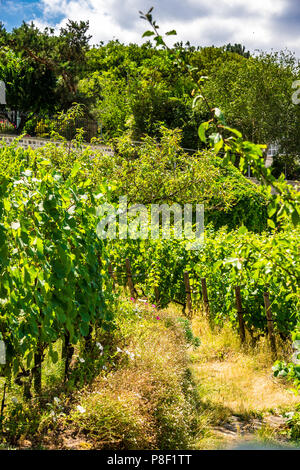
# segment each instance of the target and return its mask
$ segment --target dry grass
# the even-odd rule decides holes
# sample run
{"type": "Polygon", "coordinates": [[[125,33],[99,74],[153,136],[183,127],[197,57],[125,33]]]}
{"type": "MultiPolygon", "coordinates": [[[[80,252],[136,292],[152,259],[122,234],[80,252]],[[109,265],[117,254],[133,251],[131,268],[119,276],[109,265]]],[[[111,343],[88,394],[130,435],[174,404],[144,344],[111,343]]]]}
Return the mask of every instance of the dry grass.
{"type": "MultiPolygon", "coordinates": [[[[254,411],[259,412],[270,410],[278,410],[291,406],[300,401],[288,389],[286,383],[279,379],[274,379],[271,368],[274,361],[266,339],[261,339],[254,349],[248,345],[241,347],[240,340],[237,333],[227,324],[221,329],[211,330],[207,321],[199,317],[193,320],[194,331],[201,338],[201,345],[192,356],[194,373],[201,384],[205,382],[205,389],[210,392],[203,398],[229,409],[235,414],[250,414],[254,411]]],[[[286,352],[282,344],[278,351],[281,356],[285,356],[286,352]]]]}
{"type": "MultiPolygon", "coordinates": [[[[281,380],[273,377],[271,368],[274,361],[266,339],[261,339],[254,349],[247,344],[241,348],[239,336],[228,324],[221,328],[211,329],[207,320],[198,314],[193,321],[193,332],[201,338],[201,344],[196,352],[190,353],[193,364],[192,368],[204,409],[202,419],[206,420],[208,430],[228,422],[232,416],[239,416],[242,421],[249,421],[255,417],[261,417],[270,413],[279,415],[285,410],[293,408],[300,401],[288,389],[288,385],[281,380]]],[[[213,432],[206,432],[203,440],[198,443],[198,448],[206,448],[219,447],[223,440],[213,432]]],[[[284,357],[289,352],[287,346],[278,342],[279,356],[284,357]]]]}
{"type": "Polygon", "coordinates": [[[6,440],[5,445],[15,445],[19,448],[132,450],[137,449],[185,449],[192,448],[199,429],[198,396],[189,371],[190,362],[188,352],[186,323],[178,320],[179,313],[159,311],[143,302],[129,302],[121,298],[116,307],[113,325],[107,330],[99,328],[95,333],[91,350],[85,350],[83,343],[76,346],[76,353],[82,360],[75,361],[65,388],[56,387],[56,376],[60,380],[64,362],[44,368],[44,391],[50,391],[44,401],[37,402],[25,401],[18,395],[18,403],[11,403],[5,414],[6,440]]]}
{"type": "Polygon", "coordinates": [[[159,321],[152,312],[142,309],[140,319],[122,313],[116,334],[115,343],[121,350],[118,367],[107,374],[98,376],[90,388],[78,395],[77,403],[86,411],[80,412],[75,406],[66,422],[63,448],[74,448],[74,442],[88,442],[96,449],[181,449],[191,447],[197,430],[197,421],[196,402],[193,395],[193,387],[188,372],[188,353],[183,330],[176,320],[167,313],[159,312],[159,321]]]}
{"type": "Polygon", "coordinates": [[[300,401],[294,395],[288,392],[286,388],[274,380],[270,375],[270,371],[262,369],[258,372],[250,359],[240,355],[240,357],[235,357],[225,363],[215,362],[210,362],[209,365],[200,365],[194,369],[200,381],[204,379],[210,384],[209,401],[217,403],[232,410],[233,414],[249,414],[254,411],[257,413],[269,410],[278,411],[283,408],[290,406],[300,401]]]}
{"type": "MultiPolygon", "coordinates": [[[[228,324],[220,328],[211,329],[208,321],[199,314],[195,314],[192,323],[193,334],[187,322],[178,319],[181,315],[181,309],[173,306],[158,313],[152,307],[140,302],[130,303],[123,301],[120,305],[115,317],[116,329],[109,333],[100,333],[96,340],[104,344],[106,369],[102,370],[90,384],[76,393],[72,392],[70,399],[63,407],[65,416],[54,422],[48,413],[39,428],[43,441],[42,445],[47,448],[86,449],[209,449],[227,447],[240,439],[276,439],[283,421],[281,415],[283,411],[291,410],[299,401],[288,389],[288,385],[281,380],[273,377],[271,368],[273,361],[267,341],[262,338],[253,349],[249,343],[242,347],[237,332],[228,324]],[[197,348],[192,335],[200,337],[201,343],[197,348]],[[195,346],[188,347],[187,340],[195,346]]],[[[84,377],[89,367],[94,367],[94,358],[86,359],[82,371],[84,377]]],[[[287,346],[279,343],[279,356],[284,357],[290,352],[287,346]]]]}

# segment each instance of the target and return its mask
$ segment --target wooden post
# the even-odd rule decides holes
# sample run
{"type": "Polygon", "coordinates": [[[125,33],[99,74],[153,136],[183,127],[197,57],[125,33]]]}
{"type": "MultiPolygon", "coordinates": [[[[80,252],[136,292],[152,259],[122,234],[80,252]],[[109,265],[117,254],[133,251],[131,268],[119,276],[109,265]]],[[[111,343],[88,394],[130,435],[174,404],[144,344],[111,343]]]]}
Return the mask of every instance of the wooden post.
{"type": "Polygon", "coordinates": [[[235,286],[235,294],[237,313],[238,311],[239,330],[242,344],[243,343],[245,342],[245,329],[243,315],[242,302],[241,297],[240,286],[235,286]]]}
{"type": "Polygon", "coordinates": [[[202,293],[204,306],[204,311],[206,316],[208,317],[209,315],[209,301],[207,291],[206,279],[205,278],[201,278],[202,293]]]}
{"type": "Polygon", "coordinates": [[[23,386],[23,398],[26,400],[28,400],[32,398],[31,389],[32,378],[33,378],[31,373],[27,381],[25,377],[24,379],[23,386]]]}
{"type": "Polygon", "coordinates": [[[134,299],[135,298],[137,297],[137,293],[133,282],[131,268],[130,260],[127,257],[126,261],[126,265],[127,281],[131,295],[134,299]]]}
{"type": "Polygon", "coordinates": [[[184,278],[186,297],[186,305],[188,313],[188,316],[191,317],[192,313],[192,304],[191,293],[189,277],[189,274],[186,270],[184,273],[184,278]]]}
{"type": "Polygon", "coordinates": [[[266,313],[268,329],[268,333],[272,352],[273,353],[275,358],[277,357],[276,340],[275,342],[274,328],[272,314],[270,302],[269,298],[269,294],[270,293],[266,292],[262,295],[264,296],[264,301],[266,313]]]}
{"type": "Polygon", "coordinates": [[[157,306],[159,306],[159,290],[157,286],[154,286],[155,299],[156,305],[157,306]]]}
{"type": "Polygon", "coordinates": [[[6,405],[5,404],[6,390],[7,384],[5,381],[4,385],[3,396],[1,404],[0,419],[0,426],[2,429],[2,425],[4,414],[4,409],[6,405]]]}
{"type": "Polygon", "coordinates": [[[86,352],[91,351],[92,347],[92,338],[93,328],[90,322],[89,325],[89,329],[88,334],[85,338],[84,347],[84,351],[86,352]]]}
{"type": "Polygon", "coordinates": [[[34,388],[36,395],[40,396],[41,392],[42,369],[42,354],[39,346],[38,351],[34,353],[34,365],[33,372],[34,388]]]}
{"type": "Polygon", "coordinates": [[[109,263],[108,266],[108,272],[111,278],[112,278],[113,284],[113,290],[115,290],[115,278],[113,268],[111,263],[109,263]]]}
{"type": "Polygon", "coordinates": [[[62,351],[62,357],[63,357],[65,361],[64,374],[64,382],[66,382],[68,378],[70,362],[71,362],[74,351],[74,347],[70,344],[70,334],[67,330],[64,335],[64,341],[62,351]]]}
{"type": "MultiPolygon", "coordinates": [[[[42,375],[43,350],[41,339],[41,324],[39,324],[38,327],[38,334],[39,338],[37,342],[37,348],[34,354],[34,368],[33,366],[32,371],[34,390],[36,395],[39,396],[41,395],[42,375]]],[[[42,317],[42,311],[40,308],[40,313],[42,317]]],[[[36,280],[37,282],[37,277],[36,280]]]]}

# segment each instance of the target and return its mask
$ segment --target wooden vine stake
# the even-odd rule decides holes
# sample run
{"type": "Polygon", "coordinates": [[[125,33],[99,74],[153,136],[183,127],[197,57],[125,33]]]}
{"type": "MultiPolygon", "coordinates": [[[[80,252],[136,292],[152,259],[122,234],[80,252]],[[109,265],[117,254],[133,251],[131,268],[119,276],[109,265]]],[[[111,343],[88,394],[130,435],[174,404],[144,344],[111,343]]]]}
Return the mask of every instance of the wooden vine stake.
{"type": "Polygon", "coordinates": [[[275,358],[277,357],[276,340],[275,342],[274,328],[272,314],[269,296],[269,295],[268,291],[263,294],[264,298],[264,301],[266,313],[268,329],[268,333],[272,352],[275,358]]]}
{"type": "Polygon", "coordinates": [[[243,344],[245,341],[245,329],[243,315],[242,303],[241,296],[240,286],[235,286],[235,296],[237,312],[238,312],[239,329],[241,341],[243,344]]]}
{"type": "Polygon", "coordinates": [[[37,396],[38,394],[38,397],[41,393],[42,375],[42,371],[43,353],[42,348],[40,343],[39,341],[37,350],[34,354],[34,366],[32,370],[33,372],[34,389],[37,396]]]}
{"type": "Polygon", "coordinates": [[[109,263],[108,266],[108,272],[111,278],[112,278],[113,284],[113,290],[115,290],[115,278],[113,268],[111,263],[109,263]]]}
{"type": "Polygon", "coordinates": [[[89,323],[89,328],[87,336],[85,337],[84,350],[85,352],[91,351],[92,347],[92,338],[93,328],[91,323],[89,323]]]}
{"type": "Polygon", "coordinates": [[[0,428],[2,428],[2,424],[4,415],[4,409],[6,405],[5,404],[6,392],[7,384],[5,381],[4,385],[3,396],[1,404],[0,419],[0,428]]]}
{"type": "Polygon", "coordinates": [[[127,281],[131,296],[131,297],[135,298],[137,297],[137,293],[133,282],[131,268],[130,260],[127,257],[126,261],[126,265],[127,281]]]}
{"type": "Polygon", "coordinates": [[[64,336],[64,340],[62,352],[62,358],[63,356],[65,362],[64,373],[64,382],[66,382],[68,378],[69,372],[69,368],[72,358],[74,352],[74,348],[71,344],[70,341],[70,332],[66,331],[64,336]]]}
{"type": "Polygon", "coordinates": [[[184,279],[186,295],[186,306],[188,314],[188,318],[192,316],[192,305],[191,290],[190,286],[189,275],[187,271],[185,271],[184,274],[184,279]]]}
{"type": "Polygon", "coordinates": [[[201,278],[202,293],[204,306],[204,310],[206,317],[209,317],[209,302],[207,290],[206,280],[205,278],[201,278]]]}
{"type": "Polygon", "coordinates": [[[156,305],[157,306],[159,306],[159,291],[158,286],[154,286],[155,299],[156,305]]]}

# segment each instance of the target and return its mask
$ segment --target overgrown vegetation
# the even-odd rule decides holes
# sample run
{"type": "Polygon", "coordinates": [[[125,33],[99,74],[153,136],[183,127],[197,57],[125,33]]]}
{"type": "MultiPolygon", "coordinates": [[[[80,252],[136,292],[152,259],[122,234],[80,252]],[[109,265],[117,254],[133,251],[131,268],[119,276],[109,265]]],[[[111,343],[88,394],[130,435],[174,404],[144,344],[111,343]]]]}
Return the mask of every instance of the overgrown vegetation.
{"type": "MultiPolygon", "coordinates": [[[[199,362],[212,357],[221,361],[229,355],[238,357],[254,376],[256,359],[271,370],[271,358],[265,337],[270,333],[265,313],[264,294],[269,293],[279,357],[274,369],[275,375],[293,379],[296,391],[299,387],[297,357],[289,364],[290,344],[299,336],[299,193],[264,165],[263,151],[268,143],[276,138],[281,139],[283,151],[293,153],[299,134],[292,127],[298,123],[298,109],[288,105],[282,122],[273,106],[287,105],[286,94],[299,66],[292,56],[264,55],[252,57],[240,46],[198,49],[177,44],[170,48],[159,31],[151,10],[140,14],[152,29],[143,35],[153,39],[155,47],[149,42],[142,46],[125,46],[116,42],[89,49],[86,23],[70,22],[57,37],[51,29],[41,32],[33,26],[24,25],[9,34],[1,27],[2,55],[0,79],[27,70],[51,82],[42,98],[38,87],[39,104],[52,137],[62,141],[60,147],[51,142],[39,150],[21,150],[17,140],[9,146],[2,142],[0,146],[0,275],[0,338],[6,345],[6,363],[2,365],[3,399],[1,413],[1,432],[4,446],[30,446],[46,448],[175,449],[193,448],[197,440],[205,439],[205,426],[224,409],[218,401],[207,411],[205,396],[196,390],[189,364],[192,350],[199,362]],[[126,196],[129,208],[142,203],[147,211],[151,204],[189,205],[205,204],[205,235],[192,251],[188,237],[150,239],[148,226],[140,238],[102,238],[98,224],[105,216],[97,207],[106,203],[117,210],[120,196],[126,196]],[[112,156],[83,146],[84,132],[79,128],[71,143],[60,135],[84,115],[83,102],[90,116],[101,117],[105,134],[114,150],[112,156]],[[187,293],[183,272],[189,273],[194,313],[203,310],[203,300],[199,287],[204,278],[208,284],[209,310],[206,303],[205,336],[200,322],[191,326],[189,319],[160,310],[175,302],[185,308],[187,293]],[[241,288],[246,337],[245,351],[240,345],[234,295],[236,285],[241,288]],[[131,304],[124,300],[121,288],[126,287],[125,260],[130,260],[135,284],[135,293],[131,304]],[[249,167],[259,184],[253,184],[244,176],[249,167]],[[53,125],[48,122],[50,111],[59,113],[53,125]]],[[[21,101],[27,80],[20,82],[18,109],[34,112],[34,103],[21,101]]],[[[298,410],[290,417],[291,437],[298,438],[298,410]]],[[[35,117],[24,114],[21,126],[35,126],[35,117]]],[[[258,412],[256,400],[243,415],[258,412]]],[[[134,221],[136,230],[145,230],[138,218],[134,221]]],[[[8,101],[12,103],[15,89],[8,90],[8,101]]],[[[222,420],[235,408],[228,406],[222,420]]],[[[171,222],[170,236],[175,230],[174,217],[171,222]]]]}
{"type": "MultiPolygon", "coordinates": [[[[299,107],[291,103],[292,85],[299,75],[299,61],[290,51],[251,54],[240,44],[217,47],[197,47],[176,42],[166,47],[174,37],[176,30],[169,31],[165,39],[153,25],[153,13],[149,12],[140,16],[147,21],[150,28],[144,35],[145,43],[140,46],[136,44],[125,45],[116,40],[91,46],[88,22],[69,21],[57,34],[52,28],[39,29],[33,24],[23,24],[9,33],[2,24],[0,32],[0,78],[6,82],[8,107],[19,113],[18,128],[20,132],[24,127],[29,134],[40,133],[40,129],[47,128],[50,117],[61,111],[66,111],[74,101],[85,105],[85,116],[102,125],[99,131],[105,139],[123,135],[127,130],[134,140],[140,140],[145,135],[158,138],[161,124],[170,129],[181,128],[183,148],[196,149],[204,147],[199,143],[197,134],[199,123],[207,119],[208,111],[206,104],[219,107],[225,114],[229,126],[238,129],[248,141],[268,145],[278,142],[281,158],[277,159],[274,171],[277,176],[284,171],[290,179],[298,176],[295,170],[299,145],[299,107]],[[199,82],[204,100],[198,100],[196,106],[192,106],[199,82]]],[[[6,113],[7,119],[14,119],[10,114],[6,113]]]]}
{"type": "MultiPolygon", "coordinates": [[[[116,449],[176,449],[191,448],[199,432],[197,411],[199,404],[189,369],[187,350],[189,346],[181,322],[169,313],[157,313],[156,308],[143,302],[130,303],[122,301],[115,305],[115,315],[107,330],[98,328],[94,332],[92,346],[88,352],[84,348],[84,342],[79,342],[76,349],[68,381],[64,386],[60,385],[63,372],[60,362],[51,368],[47,360],[43,367],[43,397],[33,403],[22,398],[20,387],[15,385],[9,392],[8,404],[2,424],[2,442],[10,445],[40,447],[116,449]]],[[[187,324],[184,330],[189,331],[187,324]]],[[[59,349],[59,342],[55,348],[59,349]]]]}

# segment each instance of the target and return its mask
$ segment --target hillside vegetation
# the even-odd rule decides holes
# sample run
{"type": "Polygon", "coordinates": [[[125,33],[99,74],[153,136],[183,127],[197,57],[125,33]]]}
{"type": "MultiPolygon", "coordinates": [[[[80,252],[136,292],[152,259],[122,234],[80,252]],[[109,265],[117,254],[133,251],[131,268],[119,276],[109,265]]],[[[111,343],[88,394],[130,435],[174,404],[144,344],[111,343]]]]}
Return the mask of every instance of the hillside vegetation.
{"type": "Polygon", "coordinates": [[[37,150],[19,148],[17,138],[10,146],[0,140],[0,337],[3,356],[0,365],[1,380],[0,433],[3,448],[100,449],[203,449],[229,445],[223,426],[237,438],[238,433],[270,441],[298,444],[300,415],[297,396],[300,390],[299,249],[300,193],[264,164],[264,148],[277,137],[296,165],[295,151],[298,135],[298,108],[291,108],[287,92],[299,66],[291,55],[260,55],[252,58],[242,47],[199,48],[177,44],[170,48],[150,12],[140,15],[152,28],[143,35],[155,43],[125,46],[116,41],[89,48],[88,24],[71,22],[56,35],[25,24],[9,33],[0,26],[0,77],[19,88],[8,87],[8,103],[32,114],[21,114],[20,131],[39,134],[39,129],[62,144],[51,142],[37,150]],[[153,205],[184,208],[189,205],[191,216],[190,228],[196,228],[197,205],[204,205],[204,231],[193,243],[185,231],[178,236],[175,212],[170,215],[167,235],[161,219],[156,237],[152,236],[151,226],[140,219],[139,212],[150,214],[153,205]],[[92,143],[108,141],[115,151],[111,156],[84,145],[84,129],[77,122],[87,116],[102,119],[102,135],[92,139],[92,143]],[[118,202],[125,196],[128,208],[128,229],[124,237],[119,217],[124,214],[118,202]],[[37,87],[27,100],[26,89],[43,75],[44,93],[37,87]],[[68,128],[76,132],[70,142],[63,135],[68,128]],[[250,170],[258,185],[245,178],[250,170]],[[284,115],[272,111],[282,103],[284,115]],[[35,103],[43,115],[37,117],[35,103]]]}

